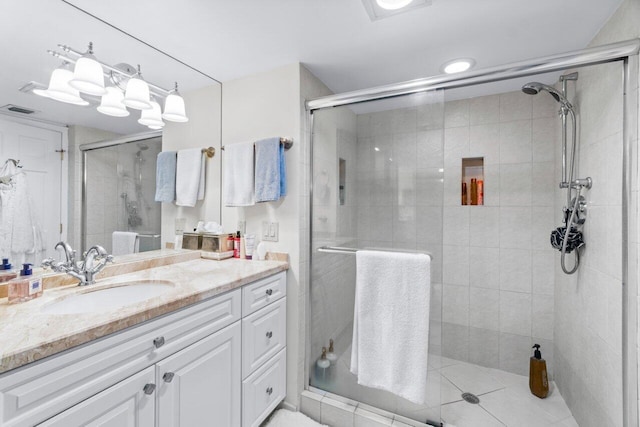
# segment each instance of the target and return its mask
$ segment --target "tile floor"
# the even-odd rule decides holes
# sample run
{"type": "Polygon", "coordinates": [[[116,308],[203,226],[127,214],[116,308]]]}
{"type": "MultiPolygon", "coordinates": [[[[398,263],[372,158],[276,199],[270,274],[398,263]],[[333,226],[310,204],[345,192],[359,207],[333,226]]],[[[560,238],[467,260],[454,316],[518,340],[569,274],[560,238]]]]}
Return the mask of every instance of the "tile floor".
{"type": "MultiPolygon", "coordinates": [[[[464,427],[572,427],[578,426],[553,382],[547,399],[540,399],[532,395],[529,390],[527,377],[446,358],[430,355],[429,391],[428,400],[439,399],[441,417],[447,426],[464,427]],[[479,404],[472,404],[463,400],[461,395],[464,391],[475,394],[480,400],[479,404]]],[[[429,408],[416,406],[399,400],[394,411],[390,412],[330,393],[316,390],[317,394],[309,400],[313,393],[306,392],[303,398],[302,411],[316,420],[332,427],[400,426],[421,427],[426,425],[414,420],[424,420],[426,414],[433,414],[434,407],[429,408]]]]}

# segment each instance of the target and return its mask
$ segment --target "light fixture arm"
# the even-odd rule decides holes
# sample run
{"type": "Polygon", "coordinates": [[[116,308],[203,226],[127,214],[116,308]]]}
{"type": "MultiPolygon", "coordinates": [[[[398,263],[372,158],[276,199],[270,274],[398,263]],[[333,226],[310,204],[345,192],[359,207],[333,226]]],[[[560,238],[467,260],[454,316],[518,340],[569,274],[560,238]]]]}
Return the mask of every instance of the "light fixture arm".
{"type": "MultiPolygon", "coordinates": [[[[66,45],[59,44],[58,47],[66,53],[62,53],[48,49],[47,52],[53,56],[61,59],[70,63],[75,64],[79,58],[86,54],[81,52],[80,52],[66,45]]],[[[96,59],[96,60],[103,68],[103,72],[106,77],[110,77],[111,72],[117,74],[128,79],[134,77],[137,73],[130,74],[122,70],[96,59]]],[[[168,90],[145,80],[152,92],[156,95],[164,98],[174,91],[172,90],[168,90]]],[[[92,42],[89,45],[89,53],[92,53],[92,42]]],[[[138,64],[138,74],[140,70],[138,64]]]]}

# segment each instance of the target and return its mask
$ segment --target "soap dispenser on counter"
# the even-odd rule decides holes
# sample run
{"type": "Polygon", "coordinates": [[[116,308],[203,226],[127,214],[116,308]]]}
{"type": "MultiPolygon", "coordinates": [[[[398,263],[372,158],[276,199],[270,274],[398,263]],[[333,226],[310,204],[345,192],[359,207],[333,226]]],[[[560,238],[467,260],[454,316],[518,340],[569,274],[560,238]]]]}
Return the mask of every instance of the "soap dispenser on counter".
{"type": "Polygon", "coordinates": [[[540,398],[544,398],[548,396],[549,388],[546,361],[542,358],[539,344],[534,344],[533,348],[534,350],[534,354],[530,359],[530,371],[529,386],[532,394],[540,398]]]}
{"type": "Polygon", "coordinates": [[[38,276],[33,276],[32,271],[32,264],[26,262],[20,272],[20,276],[12,280],[8,284],[8,303],[18,303],[28,301],[42,295],[43,289],[41,278],[38,276]]]}
{"type": "Polygon", "coordinates": [[[2,282],[6,282],[16,278],[17,277],[17,273],[12,269],[12,264],[10,263],[8,258],[3,258],[2,261],[2,266],[0,266],[0,283],[2,282]]]}

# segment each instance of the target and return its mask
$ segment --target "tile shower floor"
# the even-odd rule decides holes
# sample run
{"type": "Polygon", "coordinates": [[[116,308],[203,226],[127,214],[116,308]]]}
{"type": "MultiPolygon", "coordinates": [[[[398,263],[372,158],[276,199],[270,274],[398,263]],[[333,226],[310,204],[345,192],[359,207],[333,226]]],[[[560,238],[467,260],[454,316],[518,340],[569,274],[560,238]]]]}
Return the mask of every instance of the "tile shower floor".
{"type": "Polygon", "coordinates": [[[550,383],[550,392],[547,398],[540,399],[532,395],[529,390],[528,377],[509,373],[501,370],[488,368],[451,359],[430,355],[431,374],[438,372],[441,376],[441,417],[445,423],[458,427],[530,427],[544,427],[548,426],[563,427],[574,427],[578,425],[554,383],[550,383]],[[471,404],[461,398],[462,392],[471,392],[479,398],[479,404],[471,404]]]}

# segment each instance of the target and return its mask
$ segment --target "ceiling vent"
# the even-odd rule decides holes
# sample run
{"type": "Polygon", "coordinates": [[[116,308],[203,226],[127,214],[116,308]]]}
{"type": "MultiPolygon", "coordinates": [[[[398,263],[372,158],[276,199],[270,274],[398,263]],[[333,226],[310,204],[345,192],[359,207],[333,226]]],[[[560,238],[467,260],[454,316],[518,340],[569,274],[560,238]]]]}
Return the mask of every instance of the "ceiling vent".
{"type": "Polygon", "coordinates": [[[39,112],[36,110],[31,109],[24,107],[22,107],[11,104],[7,104],[1,107],[0,106],[0,111],[6,111],[8,112],[22,114],[29,115],[39,112]]]}
{"type": "Polygon", "coordinates": [[[375,21],[404,13],[413,11],[419,8],[427,7],[432,5],[432,0],[413,0],[407,5],[398,9],[386,9],[380,6],[376,0],[362,0],[362,2],[372,22],[375,21]]]}

